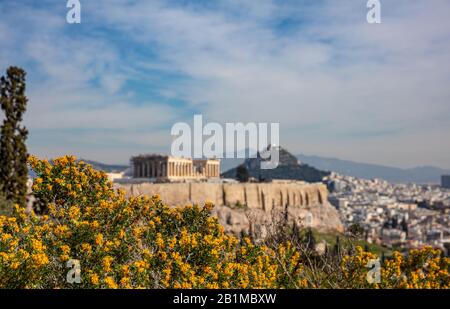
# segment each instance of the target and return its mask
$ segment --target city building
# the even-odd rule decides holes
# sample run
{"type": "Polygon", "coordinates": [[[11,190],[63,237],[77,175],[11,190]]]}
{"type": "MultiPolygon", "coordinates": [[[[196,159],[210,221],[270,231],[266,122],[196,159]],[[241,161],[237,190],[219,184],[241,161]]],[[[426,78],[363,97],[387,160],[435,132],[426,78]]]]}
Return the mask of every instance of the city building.
{"type": "Polygon", "coordinates": [[[437,248],[450,248],[450,201],[450,190],[431,184],[393,184],[386,181],[377,179],[373,180],[359,178],[332,173],[323,180],[328,185],[329,183],[340,184],[329,196],[329,202],[338,209],[343,224],[349,229],[356,223],[365,230],[367,240],[388,247],[395,246],[403,251],[425,245],[430,245],[437,248]]]}
{"type": "Polygon", "coordinates": [[[124,178],[124,174],[126,173],[123,172],[107,172],[106,174],[109,180],[114,182],[115,180],[124,178]]]}
{"type": "Polygon", "coordinates": [[[132,178],[147,179],[159,179],[171,181],[190,180],[200,180],[220,177],[220,160],[216,159],[198,159],[194,160],[190,158],[182,158],[159,154],[145,154],[132,157],[131,159],[132,173],[132,178]]]}
{"type": "Polygon", "coordinates": [[[339,210],[347,207],[348,206],[348,202],[346,199],[342,198],[338,198],[333,195],[329,195],[328,201],[337,209],[339,210]]]}
{"type": "Polygon", "coordinates": [[[448,189],[450,189],[450,175],[442,175],[441,178],[441,187],[448,189]]]}

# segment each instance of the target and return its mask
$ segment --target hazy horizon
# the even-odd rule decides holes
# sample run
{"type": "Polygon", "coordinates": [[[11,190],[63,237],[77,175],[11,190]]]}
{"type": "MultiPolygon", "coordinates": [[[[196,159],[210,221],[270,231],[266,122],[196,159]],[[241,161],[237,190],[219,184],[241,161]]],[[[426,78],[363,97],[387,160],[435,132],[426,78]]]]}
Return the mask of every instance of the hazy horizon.
{"type": "MultiPolygon", "coordinates": [[[[360,161],[348,160],[350,159],[336,157],[332,156],[322,156],[314,154],[298,153],[292,153],[295,157],[301,156],[314,157],[318,157],[324,159],[337,160],[342,161],[346,161],[358,164],[377,165],[389,168],[397,168],[406,170],[410,169],[419,168],[436,168],[448,171],[450,171],[450,169],[443,167],[435,165],[418,165],[407,167],[402,167],[375,163],[360,161]]],[[[100,163],[103,163],[109,165],[129,165],[129,160],[124,162],[117,162],[111,161],[111,162],[99,160],[95,160],[87,157],[79,157],[79,159],[93,161],[100,163]]],[[[245,158],[223,158],[224,161],[229,159],[234,160],[240,159],[245,160],[245,158]]],[[[138,153],[130,154],[130,159],[132,155],[137,155],[138,153]]],[[[150,151],[146,153],[159,153],[155,152],[150,151]]],[[[161,153],[167,153],[166,151],[161,153]]],[[[286,150],[290,152],[289,149],[286,150]]]]}

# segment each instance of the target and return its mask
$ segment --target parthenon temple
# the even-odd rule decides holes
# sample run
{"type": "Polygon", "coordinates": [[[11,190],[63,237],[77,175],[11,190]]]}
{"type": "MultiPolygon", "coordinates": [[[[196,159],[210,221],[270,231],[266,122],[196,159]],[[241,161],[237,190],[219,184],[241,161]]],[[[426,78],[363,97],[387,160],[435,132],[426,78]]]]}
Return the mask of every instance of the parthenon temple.
{"type": "Polygon", "coordinates": [[[199,179],[218,178],[220,177],[220,160],[216,159],[198,159],[194,160],[190,158],[180,158],[167,155],[153,154],[146,154],[144,155],[139,155],[131,158],[132,169],[133,173],[133,178],[163,179],[170,180],[199,179]]]}

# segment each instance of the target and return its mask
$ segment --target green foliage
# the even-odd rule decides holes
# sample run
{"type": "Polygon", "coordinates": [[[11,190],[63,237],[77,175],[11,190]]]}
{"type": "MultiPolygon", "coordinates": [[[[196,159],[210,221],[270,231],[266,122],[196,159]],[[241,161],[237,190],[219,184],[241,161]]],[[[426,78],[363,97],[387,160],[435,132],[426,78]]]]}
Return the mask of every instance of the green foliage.
{"type": "Polygon", "coordinates": [[[0,215],[8,216],[12,215],[13,211],[13,204],[12,202],[7,200],[1,193],[0,196],[0,215]]]}
{"type": "Polygon", "coordinates": [[[25,207],[26,200],[28,172],[27,163],[27,151],[25,143],[28,133],[27,129],[20,125],[23,115],[26,110],[27,99],[25,95],[25,90],[26,86],[25,81],[26,72],[18,67],[9,67],[6,76],[2,76],[0,83],[0,104],[5,116],[1,129],[0,148],[0,189],[6,199],[25,207]]]}
{"type": "Polygon", "coordinates": [[[237,167],[236,173],[236,177],[239,182],[248,182],[249,180],[249,172],[246,166],[242,164],[237,167]]]}
{"type": "Polygon", "coordinates": [[[312,251],[315,250],[316,245],[316,241],[315,237],[311,228],[308,228],[304,236],[303,241],[308,249],[312,251]]]}
{"type": "Polygon", "coordinates": [[[233,207],[230,208],[241,209],[246,209],[247,207],[248,206],[244,203],[242,203],[238,200],[233,207]]]}
{"type": "Polygon", "coordinates": [[[352,251],[353,247],[358,246],[369,249],[365,251],[380,255],[384,254],[387,256],[392,256],[392,251],[380,245],[369,243],[362,239],[356,239],[352,236],[329,234],[325,233],[321,233],[313,229],[313,233],[317,243],[326,242],[331,249],[331,253],[337,256],[348,253],[352,251]]]}

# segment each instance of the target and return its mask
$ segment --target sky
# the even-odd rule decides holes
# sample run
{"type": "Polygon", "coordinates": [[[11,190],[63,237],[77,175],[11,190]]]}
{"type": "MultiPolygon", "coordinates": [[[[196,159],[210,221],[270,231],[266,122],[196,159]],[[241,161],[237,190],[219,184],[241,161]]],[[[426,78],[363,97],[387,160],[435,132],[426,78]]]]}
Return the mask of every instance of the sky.
{"type": "Polygon", "coordinates": [[[29,152],[47,158],[68,154],[109,163],[128,163],[131,155],[150,152],[169,152],[172,139],[170,129],[177,121],[192,123],[194,114],[202,114],[204,122],[276,122],[280,124],[280,144],[293,153],[316,155],[402,167],[429,165],[450,168],[450,0],[381,0],[381,24],[368,24],[366,18],[368,10],[366,0],[284,0],[171,1],[133,0],[81,0],[81,24],[68,24],[66,0],[16,1],[0,0],[0,72],[2,76],[10,65],[20,66],[27,71],[28,108],[24,121],[30,133],[27,143],[29,152]]]}

